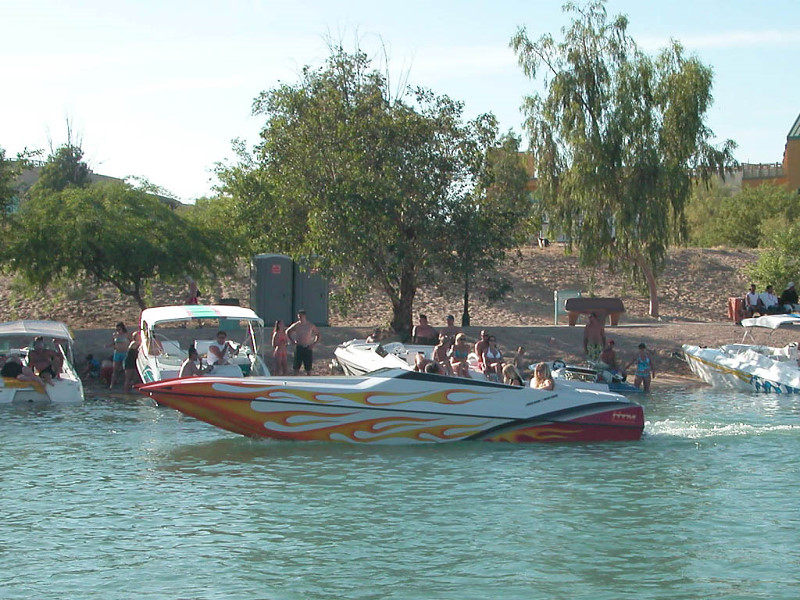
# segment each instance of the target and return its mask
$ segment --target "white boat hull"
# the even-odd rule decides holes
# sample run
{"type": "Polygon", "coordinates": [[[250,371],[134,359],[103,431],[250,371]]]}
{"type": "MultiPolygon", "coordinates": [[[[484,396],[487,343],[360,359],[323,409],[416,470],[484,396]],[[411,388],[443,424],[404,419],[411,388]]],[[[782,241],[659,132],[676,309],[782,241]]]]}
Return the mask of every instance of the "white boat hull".
{"type": "Polygon", "coordinates": [[[800,370],[795,359],[791,357],[790,348],[773,348],[766,346],[733,344],[716,348],[706,348],[688,345],[683,346],[684,355],[692,372],[709,385],[718,388],[750,392],[775,393],[800,393],[800,370]]]}

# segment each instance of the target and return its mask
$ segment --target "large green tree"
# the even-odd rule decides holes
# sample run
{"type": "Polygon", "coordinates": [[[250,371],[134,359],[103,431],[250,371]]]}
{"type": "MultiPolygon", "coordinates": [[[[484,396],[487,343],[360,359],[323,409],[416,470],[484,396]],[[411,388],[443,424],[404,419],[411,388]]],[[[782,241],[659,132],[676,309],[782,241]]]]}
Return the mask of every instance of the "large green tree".
{"type": "MultiPolygon", "coordinates": [[[[532,201],[526,189],[529,176],[524,167],[519,138],[509,132],[496,143],[492,138],[493,149],[485,154],[474,188],[455,206],[450,222],[454,234],[452,238],[452,254],[443,262],[450,277],[441,277],[443,281],[460,277],[463,288],[463,309],[461,322],[463,326],[470,326],[470,295],[482,277],[484,294],[487,301],[497,300],[511,290],[510,282],[497,272],[495,267],[504,260],[508,249],[523,245],[530,235],[536,224],[532,219],[532,201]]],[[[492,118],[488,132],[493,136],[492,118]]]]}
{"type": "Polygon", "coordinates": [[[669,244],[685,239],[686,229],[684,210],[694,178],[704,179],[730,162],[734,143],[728,140],[719,150],[710,144],[713,134],[706,124],[706,113],[711,103],[712,71],[695,57],[688,57],[676,41],[654,57],[646,56],[627,33],[628,20],[623,15],[608,20],[604,2],[592,2],[584,6],[565,3],[565,11],[574,15],[571,24],[563,30],[563,40],[557,41],[548,33],[533,42],[522,27],[510,42],[526,75],[543,83],[545,92],[526,97],[524,107],[539,186],[537,193],[555,228],[560,230],[578,250],[583,264],[594,265],[604,262],[648,287],[651,315],[658,316],[657,277],[663,266],[669,244]]]}
{"type": "MultiPolygon", "coordinates": [[[[393,330],[404,334],[410,330],[413,301],[419,286],[439,280],[454,255],[459,240],[470,233],[457,228],[455,218],[469,201],[475,202],[488,151],[501,146],[494,119],[483,117],[465,122],[462,104],[424,89],[411,89],[393,97],[386,76],[373,68],[366,54],[334,48],[323,68],[304,68],[300,83],[286,84],[260,94],[254,102],[254,113],[267,118],[254,156],[243,156],[239,164],[222,170],[223,193],[236,196],[242,214],[261,215],[254,222],[263,247],[298,257],[313,257],[314,265],[335,277],[346,298],[372,287],[383,291],[391,303],[393,330]]],[[[509,247],[510,239],[501,235],[477,249],[476,253],[509,247]]],[[[497,171],[493,185],[502,188],[505,171],[497,171]]],[[[504,199],[517,204],[518,198],[504,199]]]]}
{"type": "Polygon", "coordinates": [[[13,215],[4,258],[6,268],[23,276],[29,283],[42,288],[55,281],[86,277],[97,283],[111,284],[123,295],[132,297],[142,309],[146,308],[145,295],[148,285],[156,279],[170,283],[177,283],[187,274],[196,275],[214,267],[218,258],[214,241],[202,230],[190,224],[160,200],[144,191],[134,189],[125,184],[96,184],[84,188],[68,186],[63,191],[37,195],[13,215]]]}

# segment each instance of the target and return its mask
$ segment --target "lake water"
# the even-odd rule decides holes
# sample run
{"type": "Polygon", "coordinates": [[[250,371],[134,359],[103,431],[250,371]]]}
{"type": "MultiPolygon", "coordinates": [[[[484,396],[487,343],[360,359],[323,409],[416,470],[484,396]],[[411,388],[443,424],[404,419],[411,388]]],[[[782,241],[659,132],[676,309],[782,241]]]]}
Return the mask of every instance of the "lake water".
{"type": "Polygon", "coordinates": [[[475,442],[425,447],[364,448],[347,445],[252,441],[137,400],[94,399],[79,406],[37,410],[7,408],[0,411],[0,473],[3,519],[0,528],[0,598],[336,599],[644,598],[800,598],[800,397],[719,393],[703,387],[656,393],[645,401],[647,425],[641,442],[591,445],[505,445],[475,442]]]}

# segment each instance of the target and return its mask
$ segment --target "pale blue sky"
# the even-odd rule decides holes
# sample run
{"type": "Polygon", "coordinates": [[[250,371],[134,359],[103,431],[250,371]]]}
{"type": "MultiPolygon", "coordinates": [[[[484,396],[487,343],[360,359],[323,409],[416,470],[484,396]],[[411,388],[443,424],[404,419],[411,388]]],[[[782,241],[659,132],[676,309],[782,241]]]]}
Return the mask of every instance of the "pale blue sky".
{"type": "MultiPolygon", "coordinates": [[[[467,117],[493,111],[503,128],[522,132],[519,105],[534,85],[523,76],[507,43],[519,26],[525,25],[532,39],[548,31],[556,35],[567,22],[559,0],[428,1],[412,0],[401,2],[314,0],[287,1],[259,0],[101,0],[0,0],[0,61],[3,81],[0,144],[10,156],[26,147],[45,148],[65,142],[67,117],[80,139],[90,165],[96,172],[119,177],[141,175],[187,201],[211,192],[213,163],[231,157],[230,141],[237,136],[255,143],[262,121],[249,115],[253,97],[281,82],[296,83],[303,65],[320,66],[327,55],[326,38],[332,37],[352,48],[354,40],[376,57],[381,43],[386,46],[394,74],[408,73],[408,81],[465,102],[467,117]]],[[[718,139],[733,138],[739,145],[737,159],[747,162],[781,162],[787,132],[800,112],[800,81],[797,76],[800,41],[800,2],[796,0],[745,1],[677,0],[656,3],[645,0],[610,0],[607,12],[628,14],[631,32],[642,47],[653,52],[675,37],[715,71],[714,102],[708,120],[718,139]]]]}

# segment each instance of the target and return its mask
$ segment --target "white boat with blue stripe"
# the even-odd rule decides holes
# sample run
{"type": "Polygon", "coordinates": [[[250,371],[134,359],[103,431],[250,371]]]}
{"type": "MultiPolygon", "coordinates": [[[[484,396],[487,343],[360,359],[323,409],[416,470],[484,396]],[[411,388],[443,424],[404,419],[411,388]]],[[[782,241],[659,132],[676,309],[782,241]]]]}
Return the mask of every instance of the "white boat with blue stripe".
{"type": "Polygon", "coordinates": [[[787,315],[771,315],[741,320],[745,331],[742,343],[724,345],[716,348],[688,345],[682,347],[685,358],[691,369],[700,379],[713,386],[719,388],[766,393],[784,393],[793,394],[800,393],[800,370],[797,343],[793,342],[781,347],[765,344],[745,343],[748,339],[754,343],[753,333],[757,331],[766,331],[771,333],[779,329],[800,327],[800,315],[789,314],[787,315]]]}

